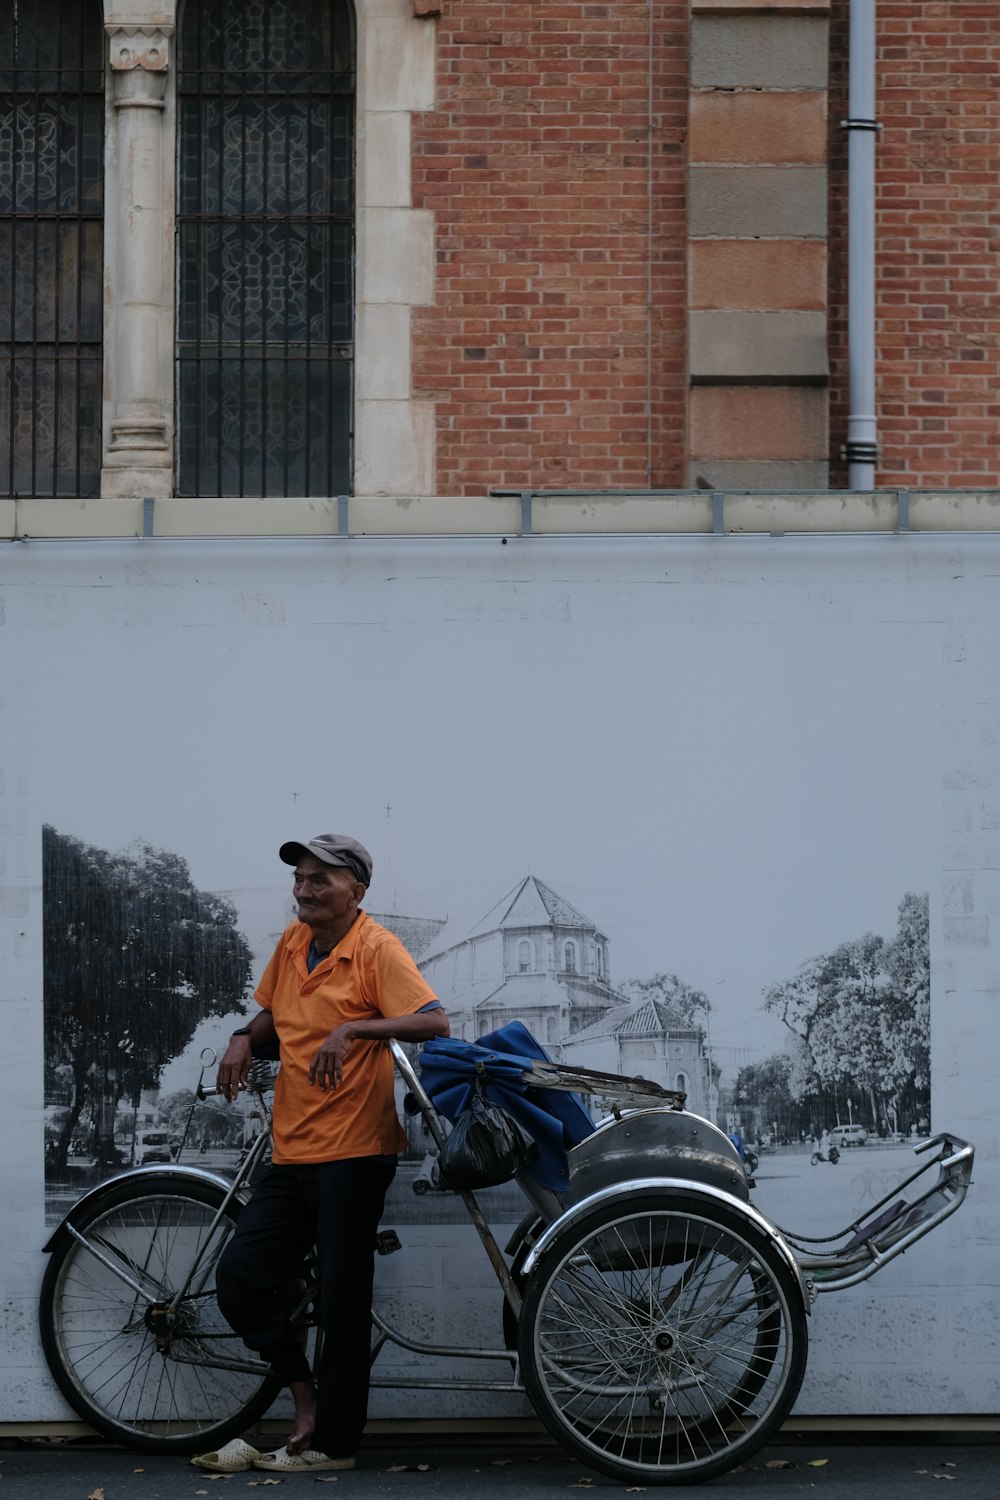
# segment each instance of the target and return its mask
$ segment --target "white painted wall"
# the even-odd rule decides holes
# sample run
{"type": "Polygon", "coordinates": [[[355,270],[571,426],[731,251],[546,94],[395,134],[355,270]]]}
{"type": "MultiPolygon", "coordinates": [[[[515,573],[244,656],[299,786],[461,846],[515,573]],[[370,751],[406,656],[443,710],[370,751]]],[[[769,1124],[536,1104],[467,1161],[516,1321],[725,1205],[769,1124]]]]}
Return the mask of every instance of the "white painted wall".
{"type": "MultiPolygon", "coordinates": [[[[41,824],[113,850],[139,838],[183,853],[200,888],[229,892],[260,963],[288,908],[278,843],[336,825],[355,831],[375,852],[372,909],[475,922],[529,868],[591,917],[609,937],[614,977],[668,968],[713,997],[713,1035],[773,1051],[781,1029],[758,1009],[761,988],[815,953],[869,930],[889,933],[904,889],[930,890],[932,921],[933,1121],[977,1142],[976,1182],[964,1209],[941,1230],[859,1289],[819,1300],[800,1413],[995,1413],[1000,1395],[995,1250],[1000,1230],[996,1031],[1000,894],[1000,649],[997,536],[613,537],[478,539],[19,542],[0,549],[0,1126],[5,1144],[5,1211],[0,1220],[0,1423],[67,1417],[41,1360],[34,1310],[43,1266],[41,824]],[[551,660],[584,663],[603,705],[600,718],[582,718],[550,669],[551,660]],[[536,704],[530,714],[505,712],[511,701],[536,704]]],[[[485,1260],[460,1231],[429,1223],[399,1225],[406,1250],[378,1265],[381,1289],[415,1324],[464,1337],[499,1324],[499,1298],[485,1260]]],[[[758,1206],[805,1234],[830,1225],[831,1177],[790,1184],[762,1172],[758,1206]]],[[[518,1411],[506,1397],[405,1395],[377,1393],[373,1416],[518,1411]]],[[[883,1157],[851,1155],[836,1186],[850,1217],[882,1186],[883,1157]]],[[[168,1069],[170,1089],[190,1081],[187,1058],[168,1069]]]]}

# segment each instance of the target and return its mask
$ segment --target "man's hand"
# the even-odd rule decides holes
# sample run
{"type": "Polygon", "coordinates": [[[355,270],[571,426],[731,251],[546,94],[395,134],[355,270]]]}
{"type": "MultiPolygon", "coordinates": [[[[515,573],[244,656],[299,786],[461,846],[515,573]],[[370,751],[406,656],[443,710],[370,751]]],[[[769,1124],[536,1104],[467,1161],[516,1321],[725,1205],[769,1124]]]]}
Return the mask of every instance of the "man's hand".
{"type": "Polygon", "coordinates": [[[245,1085],[253,1059],[252,1052],[251,1038],[245,1034],[231,1037],[227,1049],[220,1062],[217,1075],[217,1090],[227,1101],[232,1102],[237,1098],[241,1086],[245,1085]]]}
{"type": "Polygon", "coordinates": [[[309,1084],[318,1084],[321,1090],[334,1089],[341,1083],[343,1074],[343,1063],[355,1038],[354,1024],[347,1022],[335,1028],[317,1050],[309,1070],[309,1084]]]}

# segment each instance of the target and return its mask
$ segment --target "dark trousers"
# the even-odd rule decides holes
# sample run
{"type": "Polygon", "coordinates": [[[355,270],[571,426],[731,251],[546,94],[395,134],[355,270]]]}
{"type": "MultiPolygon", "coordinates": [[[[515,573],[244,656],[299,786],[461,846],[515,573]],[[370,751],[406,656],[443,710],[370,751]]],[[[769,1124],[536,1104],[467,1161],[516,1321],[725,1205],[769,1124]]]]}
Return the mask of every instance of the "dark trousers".
{"type": "Polygon", "coordinates": [[[316,1428],[312,1446],[332,1457],[347,1457],[357,1453],[367,1415],[375,1238],[386,1192],[396,1171],[395,1158],[365,1157],[319,1164],[271,1166],[244,1209],[217,1268],[217,1292],[221,1313],[249,1347],[266,1358],[282,1384],[312,1378],[308,1360],[289,1318],[296,1296],[295,1282],[306,1254],[316,1245],[322,1354],[318,1375],[316,1428]]]}

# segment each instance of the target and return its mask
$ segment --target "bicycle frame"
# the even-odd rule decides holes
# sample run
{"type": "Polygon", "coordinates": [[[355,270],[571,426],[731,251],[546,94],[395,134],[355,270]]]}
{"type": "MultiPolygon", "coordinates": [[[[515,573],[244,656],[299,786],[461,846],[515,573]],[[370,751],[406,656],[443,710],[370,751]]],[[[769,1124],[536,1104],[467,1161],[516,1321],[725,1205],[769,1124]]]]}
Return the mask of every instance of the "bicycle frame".
{"type": "MultiPolygon", "coordinates": [[[[937,1226],[961,1205],[971,1179],[974,1148],[956,1137],[941,1134],[915,1148],[928,1159],[842,1232],[812,1240],[775,1227],[748,1204],[742,1210],[769,1233],[798,1281],[807,1311],[819,1293],[849,1288],[870,1276],[937,1226]],[[915,1199],[901,1200],[898,1195],[935,1168],[938,1175],[915,1199]]],[[[263,1127],[230,1179],[196,1166],[162,1166],[133,1169],[102,1184],[79,1199],[61,1226],[139,1298],[146,1290],[127,1270],[77,1231],[73,1219],[82,1218],[89,1199],[122,1178],[165,1173],[220,1186],[224,1194],[204,1245],[195,1257],[164,1314],[167,1323],[191,1290],[210,1252],[212,1236],[232,1200],[249,1197],[249,1183],[271,1144],[271,1110],[264,1096],[271,1079],[266,1064],[248,1082],[253,1111],[263,1127]]],[[[446,1345],[410,1338],[391,1323],[373,1307],[372,1364],[387,1345],[432,1357],[505,1362],[513,1366],[512,1376],[502,1380],[474,1380],[435,1375],[372,1377],[372,1387],[410,1389],[469,1389],[523,1393],[516,1349],[446,1345]]],[[[691,1193],[691,1181],[642,1177],[591,1193],[567,1210],[557,1196],[527,1179],[519,1179],[537,1219],[546,1226],[523,1263],[522,1272],[528,1276],[554,1236],[618,1194],[644,1191],[658,1183],[691,1193]]],[[[515,1316],[521,1312],[521,1292],[473,1192],[459,1191],[460,1196],[515,1316]]],[[[444,1124],[401,1043],[388,1041],[396,1068],[439,1150],[446,1137],[444,1124]]],[[[264,1361],[220,1359],[219,1368],[263,1375],[264,1361]]],[[[702,1184],[693,1190],[708,1201],[725,1198],[718,1190],[702,1184]]],[[[295,1313],[303,1317],[313,1296],[309,1287],[295,1313]]],[[[171,1352],[180,1362],[197,1363],[193,1357],[171,1352]]],[[[208,1098],[199,1078],[197,1097],[208,1098]]]]}
{"type": "MultiPolygon", "coordinates": [[[[532,1127],[541,1136],[552,1119],[568,1130],[568,1165],[546,1170],[558,1193],[519,1173],[529,1211],[502,1251],[472,1191],[457,1192],[505,1297],[503,1345],[464,1347],[411,1337],[373,1307],[371,1364],[390,1346],[433,1360],[500,1362],[504,1369],[473,1378],[430,1363],[411,1376],[392,1368],[370,1382],[381,1389],[490,1391],[523,1397],[572,1454],[617,1479],[688,1483],[722,1474],[773,1436],[792,1410],[806,1367],[808,1313],[817,1294],[864,1280],[959,1208],[971,1179],[973,1147],[946,1134],[917,1147],[924,1161],[903,1183],[836,1236],[814,1241],[788,1234],[751,1205],[738,1151],[719,1128],[683,1109],[683,1098],[647,1081],[573,1069],[531,1056],[518,1076],[519,1055],[504,1054],[501,1074],[536,1113],[544,1106],[532,1091],[555,1088],[613,1099],[610,1118],[581,1132],[578,1114],[554,1109],[532,1127]]],[[[232,1178],[194,1166],[167,1164],[120,1173],[77,1201],[45,1247],[53,1252],[40,1295],[41,1338],[50,1368],[71,1406],[111,1438],[190,1452],[206,1431],[229,1438],[266,1414],[278,1387],[265,1362],[248,1355],[215,1301],[214,1275],[221,1252],[271,1145],[271,1066],[260,1061],[251,1067],[247,1088],[260,1129],[239,1160],[232,1178]]],[[[448,1130],[402,1044],[387,1044],[411,1105],[440,1151],[448,1130]]],[[[307,1255],[292,1320],[307,1340],[311,1327],[314,1374],[322,1351],[313,1268],[307,1255]]],[[[454,1044],[445,1080],[486,1063],[454,1044]]],[[[383,1254],[401,1247],[394,1230],[380,1230],[374,1247],[383,1254]]],[[[202,1077],[216,1057],[203,1053],[202,1077]]],[[[462,1107],[452,1089],[448,1109],[462,1107]]]]}

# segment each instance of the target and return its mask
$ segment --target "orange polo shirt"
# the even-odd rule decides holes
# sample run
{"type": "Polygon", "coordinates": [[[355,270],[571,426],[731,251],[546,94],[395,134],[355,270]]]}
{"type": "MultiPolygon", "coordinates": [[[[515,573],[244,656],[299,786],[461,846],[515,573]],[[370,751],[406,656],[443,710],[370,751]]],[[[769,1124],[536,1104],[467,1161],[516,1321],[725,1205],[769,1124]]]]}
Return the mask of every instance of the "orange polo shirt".
{"type": "Polygon", "coordinates": [[[281,1065],[275,1085],[273,1161],[278,1164],[301,1164],[399,1152],[407,1143],[395,1109],[393,1058],[383,1040],[355,1039],[345,1059],[341,1085],[325,1091],[309,1083],[309,1068],[318,1048],[336,1026],[347,1021],[411,1015],[437,999],[400,940],[362,911],[342,941],[309,973],[306,959],[313,931],[297,920],[284,931],[254,995],[259,1004],[272,1012],[281,1047],[281,1065]]]}

